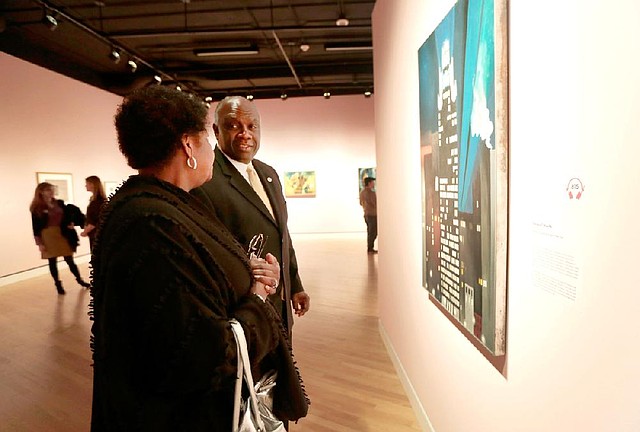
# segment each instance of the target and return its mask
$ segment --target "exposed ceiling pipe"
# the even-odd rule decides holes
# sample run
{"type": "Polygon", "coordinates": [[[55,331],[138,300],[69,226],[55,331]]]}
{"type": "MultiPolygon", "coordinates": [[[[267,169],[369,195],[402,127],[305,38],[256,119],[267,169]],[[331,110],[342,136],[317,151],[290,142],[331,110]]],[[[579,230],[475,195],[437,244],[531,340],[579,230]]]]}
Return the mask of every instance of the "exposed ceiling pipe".
{"type": "Polygon", "coordinates": [[[302,89],[302,85],[293,66],[282,45],[275,31],[272,30],[272,34],[274,38],[277,43],[279,48],[287,63],[300,89],[301,87],[302,89]]]}

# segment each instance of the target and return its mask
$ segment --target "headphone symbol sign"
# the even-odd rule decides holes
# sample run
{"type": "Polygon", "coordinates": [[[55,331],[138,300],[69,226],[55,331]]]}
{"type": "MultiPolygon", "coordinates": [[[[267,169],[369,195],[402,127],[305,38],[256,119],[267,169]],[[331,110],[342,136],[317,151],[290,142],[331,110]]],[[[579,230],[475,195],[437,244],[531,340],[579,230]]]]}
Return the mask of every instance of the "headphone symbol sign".
{"type": "Polygon", "coordinates": [[[571,178],[568,184],[566,189],[568,193],[570,199],[574,198],[578,200],[580,199],[583,193],[585,188],[583,184],[579,178],[571,178]]]}

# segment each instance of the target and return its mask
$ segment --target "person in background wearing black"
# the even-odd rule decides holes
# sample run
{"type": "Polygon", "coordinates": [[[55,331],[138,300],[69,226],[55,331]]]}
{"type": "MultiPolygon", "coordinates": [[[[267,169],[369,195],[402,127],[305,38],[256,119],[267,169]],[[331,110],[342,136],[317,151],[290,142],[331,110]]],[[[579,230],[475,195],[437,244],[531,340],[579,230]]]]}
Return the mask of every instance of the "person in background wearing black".
{"type": "Polygon", "coordinates": [[[73,254],[76,250],[79,243],[79,239],[74,227],[75,225],[84,226],[84,216],[78,207],[71,204],[66,204],[61,200],[54,199],[54,188],[52,184],[44,182],[37,185],[30,207],[32,219],[32,225],[35,242],[41,253],[42,259],[47,259],[50,272],[54,280],[57,291],[61,295],[66,293],[59,278],[57,263],[57,258],[62,256],[79,284],[85,289],[91,285],[83,280],[73,259],[73,254]]]}
{"type": "Polygon", "coordinates": [[[106,197],[102,183],[98,176],[93,175],[86,178],[86,190],[92,193],[89,204],[87,208],[86,218],[84,228],[80,235],[89,237],[90,249],[92,251],[96,233],[96,228],[100,219],[101,210],[103,205],[106,201],[106,197]]]}

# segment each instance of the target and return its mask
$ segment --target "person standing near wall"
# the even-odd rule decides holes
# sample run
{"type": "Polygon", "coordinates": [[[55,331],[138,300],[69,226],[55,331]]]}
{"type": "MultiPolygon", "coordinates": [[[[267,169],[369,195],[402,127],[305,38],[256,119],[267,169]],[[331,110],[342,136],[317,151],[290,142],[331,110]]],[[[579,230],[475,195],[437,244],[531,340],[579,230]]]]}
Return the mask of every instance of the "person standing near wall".
{"type": "Polygon", "coordinates": [[[374,243],[377,237],[377,200],[376,193],[374,190],[376,178],[368,177],[364,179],[364,187],[360,194],[360,204],[363,208],[364,212],[364,219],[367,226],[367,254],[377,254],[378,252],[374,248],[374,243]]]}
{"type": "Polygon", "coordinates": [[[57,265],[57,258],[62,256],[81,287],[87,288],[91,285],[83,280],[73,259],[73,254],[76,250],[79,243],[79,239],[74,227],[75,225],[84,226],[84,216],[78,207],[68,204],[54,198],[54,188],[52,184],[44,182],[37,185],[30,207],[34,237],[41,253],[42,259],[47,259],[51,276],[53,277],[58,294],[66,294],[59,277],[57,265]]]}
{"type": "Polygon", "coordinates": [[[92,252],[96,233],[96,228],[100,219],[100,215],[103,205],[106,201],[106,197],[102,183],[98,176],[93,175],[86,178],[86,190],[92,193],[89,204],[87,208],[86,219],[84,229],[79,235],[89,237],[90,249],[92,252]]]}
{"type": "Polygon", "coordinates": [[[281,264],[281,277],[277,292],[269,298],[281,315],[290,337],[293,323],[292,307],[296,315],[303,316],[310,308],[310,297],[304,290],[298,271],[298,267],[295,253],[287,226],[288,215],[280,181],[276,172],[272,167],[254,158],[260,147],[260,115],[255,105],[244,97],[231,96],[221,100],[216,108],[213,128],[218,144],[215,150],[215,166],[213,179],[199,188],[192,190],[193,194],[201,199],[232,233],[245,249],[256,235],[262,234],[266,240],[264,250],[274,255],[281,264]]]}

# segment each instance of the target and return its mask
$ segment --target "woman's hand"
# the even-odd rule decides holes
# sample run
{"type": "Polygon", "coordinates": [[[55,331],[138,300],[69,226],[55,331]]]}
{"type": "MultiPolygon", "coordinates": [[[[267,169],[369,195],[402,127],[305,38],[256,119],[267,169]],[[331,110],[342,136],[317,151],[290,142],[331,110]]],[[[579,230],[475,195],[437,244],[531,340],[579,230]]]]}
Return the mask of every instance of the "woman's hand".
{"type": "Polygon", "coordinates": [[[267,296],[275,293],[279,283],[280,271],[280,267],[278,261],[272,254],[268,253],[264,259],[260,258],[251,258],[250,263],[255,282],[252,286],[251,291],[252,293],[257,294],[266,299],[267,296]]]}
{"type": "Polygon", "coordinates": [[[44,244],[40,244],[38,245],[40,252],[42,252],[46,251],[46,248],[44,244]]]}
{"type": "Polygon", "coordinates": [[[86,224],[84,230],[79,234],[84,237],[88,236],[89,233],[95,229],[95,226],[91,224],[86,224]]]}

